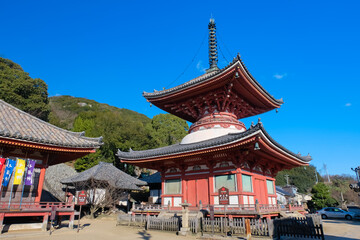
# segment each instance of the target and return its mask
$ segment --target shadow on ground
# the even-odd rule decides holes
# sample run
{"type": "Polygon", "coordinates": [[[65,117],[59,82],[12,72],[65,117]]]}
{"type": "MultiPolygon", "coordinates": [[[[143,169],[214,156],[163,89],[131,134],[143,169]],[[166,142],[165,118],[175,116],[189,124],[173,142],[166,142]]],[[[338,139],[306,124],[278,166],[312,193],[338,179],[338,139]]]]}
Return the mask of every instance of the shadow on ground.
{"type": "Polygon", "coordinates": [[[136,234],[140,235],[142,239],[146,240],[150,240],[151,238],[151,234],[150,234],[145,230],[141,231],[140,231],[136,234]]]}

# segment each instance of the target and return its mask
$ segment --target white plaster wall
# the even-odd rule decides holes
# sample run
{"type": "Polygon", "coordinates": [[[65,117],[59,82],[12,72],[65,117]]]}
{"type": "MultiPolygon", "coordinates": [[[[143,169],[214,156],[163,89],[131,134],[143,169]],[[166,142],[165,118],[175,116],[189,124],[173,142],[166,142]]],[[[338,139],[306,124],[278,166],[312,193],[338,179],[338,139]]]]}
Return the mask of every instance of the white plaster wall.
{"type": "Polygon", "coordinates": [[[164,206],[168,206],[168,202],[170,201],[170,207],[172,204],[172,197],[164,197],[164,203],[163,201],[164,205],[163,203],[164,206]]]}
{"type": "Polygon", "coordinates": [[[238,197],[237,195],[233,196],[229,196],[229,204],[236,205],[238,205],[239,204],[238,197]]]}
{"type": "Polygon", "coordinates": [[[180,203],[181,205],[182,198],[180,197],[174,197],[174,206],[176,207],[181,206],[180,203]]]}
{"type": "Polygon", "coordinates": [[[220,127],[216,127],[209,129],[205,129],[190,133],[183,138],[180,144],[188,144],[202,141],[226,135],[230,133],[234,133],[245,132],[245,128],[240,130],[236,128],[231,126],[228,128],[223,128],[219,126],[220,127]]]}

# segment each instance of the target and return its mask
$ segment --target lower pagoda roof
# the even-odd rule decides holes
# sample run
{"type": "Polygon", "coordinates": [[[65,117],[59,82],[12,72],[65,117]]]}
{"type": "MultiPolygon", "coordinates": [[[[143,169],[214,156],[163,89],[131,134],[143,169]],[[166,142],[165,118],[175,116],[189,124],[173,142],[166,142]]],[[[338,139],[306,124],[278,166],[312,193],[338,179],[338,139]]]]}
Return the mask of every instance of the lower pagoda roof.
{"type": "Polygon", "coordinates": [[[2,100],[0,100],[0,143],[6,143],[16,145],[21,145],[19,142],[27,144],[26,146],[36,146],[40,148],[44,146],[52,148],[56,147],[78,149],[92,149],[99,148],[102,144],[102,137],[94,138],[85,137],[83,132],[72,132],[55,126],[31,115],[9,104],[2,100]]]}
{"type": "Polygon", "coordinates": [[[213,152],[231,149],[242,146],[252,144],[253,147],[255,142],[257,142],[262,152],[264,150],[273,156],[280,157],[293,166],[306,166],[312,159],[310,155],[304,156],[300,154],[296,154],[282,146],[273,139],[271,137],[264,128],[261,122],[243,132],[237,133],[230,133],[224,136],[219,137],[199,142],[187,144],[176,144],[160,148],[140,151],[136,151],[124,152],[118,150],[117,155],[121,161],[137,165],[137,163],[143,165],[143,163],[170,159],[180,158],[213,152]]]}

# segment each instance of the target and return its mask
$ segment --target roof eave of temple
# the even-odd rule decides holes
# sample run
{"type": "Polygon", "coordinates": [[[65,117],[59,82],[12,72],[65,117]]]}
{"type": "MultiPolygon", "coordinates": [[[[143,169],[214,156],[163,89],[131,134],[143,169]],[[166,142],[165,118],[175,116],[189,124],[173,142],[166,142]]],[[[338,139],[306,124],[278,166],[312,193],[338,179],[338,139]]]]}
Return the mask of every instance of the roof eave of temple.
{"type": "Polygon", "coordinates": [[[261,92],[263,96],[264,96],[276,107],[280,107],[283,103],[283,99],[276,99],[265,90],[255,79],[250,73],[242,61],[239,54],[229,65],[219,70],[206,73],[183,84],[176,86],[172,88],[159,91],[155,91],[150,93],[146,92],[143,92],[143,96],[149,101],[151,102],[160,98],[165,97],[171,97],[173,94],[184,91],[195,86],[211,81],[222,76],[230,71],[232,71],[238,67],[244,71],[241,72],[245,73],[246,77],[257,90],[261,92]]]}
{"type": "Polygon", "coordinates": [[[152,149],[143,151],[138,151],[122,152],[119,149],[117,155],[122,162],[135,163],[171,159],[218,151],[228,149],[256,141],[261,140],[263,144],[267,145],[270,150],[276,151],[276,154],[281,154],[292,160],[292,161],[298,165],[307,165],[311,160],[311,156],[302,156],[292,152],[273,140],[263,127],[261,122],[246,131],[241,133],[232,133],[225,136],[196,143],[182,145],[178,144],[156,149],[152,149]]]}
{"type": "Polygon", "coordinates": [[[35,142],[19,140],[15,140],[11,138],[1,137],[0,135],[0,145],[4,146],[25,148],[30,149],[34,149],[46,151],[60,152],[77,153],[91,153],[96,151],[100,146],[101,145],[90,145],[78,147],[72,146],[63,146],[47,144],[43,144],[35,142]]]}
{"type": "MultiPolygon", "coordinates": [[[[0,103],[7,107],[13,111],[18,113],[26,117],[31,121],[38,123],[42,126],[46,126],[50,128],[61,132],[66,135],[75,137],[75,139],[78,139],[83,142],[69,142],[65,143],[61,141],[57,141],[45,138],[40,138],[28,135],[24,135],[17,131],[11,131],[7,129],[0,129],[0,139],[8,140],[12,140],[15,142],[21,142],[25,144],[33,144],[45,147],[56,147],[67,148],[94,149],[98,148],[103,144],[102,137],[94,138],[86,137],[84,136],[85,132],[74,132],[63,129],[37,118],[28,113],[25,112],[0,99],[0,103]]],[[[26,126],[23,124],[18,124],[23,128],[26,126]]],[[[11,123],[13,124],[12,128],[14,128],[15,123],[11,123]]],[[[47,134],[51,136],[51,133],[47,134]]]]}

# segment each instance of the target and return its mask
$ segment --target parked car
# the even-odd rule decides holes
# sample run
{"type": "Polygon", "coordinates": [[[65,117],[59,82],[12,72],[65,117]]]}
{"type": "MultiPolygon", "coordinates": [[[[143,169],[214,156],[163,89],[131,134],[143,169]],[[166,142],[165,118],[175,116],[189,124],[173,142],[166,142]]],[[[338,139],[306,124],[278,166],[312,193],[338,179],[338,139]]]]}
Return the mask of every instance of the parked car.
{"type": "Polygon", "coordinates": [[[328,207],[317,211],[316,213],[321,215],[322,219],[331,218],[344,218],[348,220],[355,218],[356,213],[346,211],[339,208],[332,207],[328,207]]]}
{"type": "Polygon", "coordinates": [[[355,217],[358,218],[360,218],[360,207],[358,206],[347,206],[347,208],[348,212],[352,212],[355,213],[355,217]]]}

